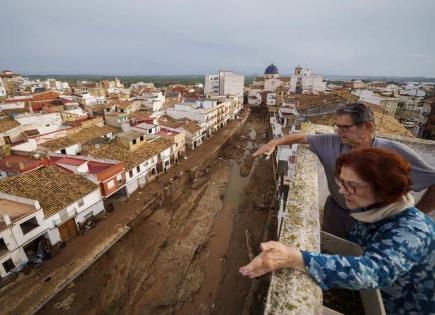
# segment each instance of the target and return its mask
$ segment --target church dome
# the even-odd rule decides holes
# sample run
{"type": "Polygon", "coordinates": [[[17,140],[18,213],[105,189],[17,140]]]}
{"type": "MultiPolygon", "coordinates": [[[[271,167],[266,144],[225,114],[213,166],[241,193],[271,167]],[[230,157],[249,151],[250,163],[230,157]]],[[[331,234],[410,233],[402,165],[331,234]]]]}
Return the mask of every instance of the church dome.
{"type": "Polygon", "coordinates": [[[270,64],[265,70],[264,74],[279,74],[277,67],[273,64],[270,64]]]}

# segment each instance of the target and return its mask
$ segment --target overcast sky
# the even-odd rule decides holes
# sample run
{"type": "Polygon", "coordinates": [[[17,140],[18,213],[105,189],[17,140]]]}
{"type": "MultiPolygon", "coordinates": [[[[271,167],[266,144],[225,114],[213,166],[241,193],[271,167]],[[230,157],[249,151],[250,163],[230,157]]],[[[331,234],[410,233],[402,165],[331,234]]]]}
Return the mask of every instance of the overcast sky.
{"type": "Polygon", "coordinates": [[[125,75],[202,74],[215,72],[219,69],[227,69],[242,73],[263,73],[268,64],[273,61],[281,73],[290,73],[297,64],[311,68],[314,73],[352,75],[423,76],[435,77],[435,0],[261,0],[75,0],[71,1],[53,0],[0,0],[0,69],[8,69],[25,74],[111,74],[125,75]]]}

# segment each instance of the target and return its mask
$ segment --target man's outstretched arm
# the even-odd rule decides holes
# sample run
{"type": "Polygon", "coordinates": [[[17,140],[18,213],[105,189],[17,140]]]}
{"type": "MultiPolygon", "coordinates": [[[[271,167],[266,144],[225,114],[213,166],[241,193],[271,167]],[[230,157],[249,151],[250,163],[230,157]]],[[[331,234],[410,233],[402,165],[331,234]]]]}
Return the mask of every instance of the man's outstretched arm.
{"type": "Polygon", "coordinates": [[[255,152],[254,151],[253,157],[260,156],[261,154],[270,155],[271,155],[277,146],[281,145],[302,144],[308,144],[307,135],[303,133],[296,133],[294,134],[287,135],[277,139],[274,139],[270,141],[262,146],[255,152]]]}

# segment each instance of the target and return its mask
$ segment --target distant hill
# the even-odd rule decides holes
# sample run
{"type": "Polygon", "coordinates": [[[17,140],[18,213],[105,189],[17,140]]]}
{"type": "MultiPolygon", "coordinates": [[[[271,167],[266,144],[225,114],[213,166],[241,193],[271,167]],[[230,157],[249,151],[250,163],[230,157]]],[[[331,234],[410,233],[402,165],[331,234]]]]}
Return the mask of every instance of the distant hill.
{"type": "Polygon", "coordinates": [[[101,75],[83,74],[61,75],[52,74],[50,75],[25,75],[32,79],[39,79],[44,80],[50,78],[70,83],[74,83],[78,81],[91,81],[112,80],[117,77],[127,86],[133,83],[142,82],[152,82],[158,87],[167,86],[173,84],[181,84],[192,85],[198,83],[204,83],[204,75],[171,75],[165,76],[161,75],[143,76],[131,76],[101,75]]]}
{"type": "MultiPolygon", "coordinates": [[[[157,87],[167,86],[173,84],[181,84],[192,85],[198,83],[204,83],[204,75],[198,75],[146,75],[142,76],[138,75],[132,76],[117,76],[122,82],[128,86],[133,83],[140,82],[154,82],[157,87]]],[[[404,82],[420,82],[435,83],[435,78],[423,77],[401,77],[379,76],[364,76],[342,75],[325,75],[325,80],[336,82],[353,80],[372,81],[382,81],[399,83],[404,82]]],[[[52,78],[70,83],[74,83],[79,80],[90,81],[113,80],[116,75],[102,75],[82,74],[60,75],[55,74],[47,75],[37,75],[25,75],[33,79],[40,79],[44,80],[48,78],[52,78]]],[[[245,85],[249,85],[258,76],[263,76],[260,74],[245,74],[245,85]]],[[[282,76],[288,76],[288,74],[282,74],[282,76]]]]}
{"type": "Polygon", "coordinates": [[[325,78],[329,81],[347,81],[351,80],[374,81],[397,82],[422,82],[435,83],[435,78],[423,77],[398,77],[392,76],[394,77],[386,76],[361,76],[341,75],[325,75],[325,78]]]}
{"type": "MultiPolygon", "coordinates": [[[[422,82],[435,83],[435,77],[424,77],[420,76],[410,77],[388,76],[369,76],[347,75],[324,75],[325,79],[329,81],[338,81],[336,82],[343,81],[357,80],[366,81],[375,81],[396,82],[422,82]]],[[[245,78],[253,80],[256,77],[262,76],[262,74],[250,74],[245,76],[245,78]]],[[[291,74],[279,74],[282,76],[288,76],[291,74]]]]}

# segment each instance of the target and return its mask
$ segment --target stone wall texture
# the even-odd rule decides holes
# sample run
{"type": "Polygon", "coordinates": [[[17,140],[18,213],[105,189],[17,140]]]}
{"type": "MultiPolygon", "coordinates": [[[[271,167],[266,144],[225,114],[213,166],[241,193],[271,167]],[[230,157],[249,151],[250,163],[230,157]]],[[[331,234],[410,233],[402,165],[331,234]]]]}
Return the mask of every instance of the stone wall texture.
{"type": "MultiPolygon", "coordinates": [[[[295,164],[295,174],[291,182],[286,209],[286,213],[279,241],[286,245],[305,250],[314,251],[320,251],[320,236],[319,213],[317,169],[317,157],[309,151],[307,147],[299,146],[297,153],[295,164]]],[[[287,269],[276,272],[272,275],[265,314],[322,314],[322,293],[320,288],[307,274],[294,270],[287,269]]]]}

